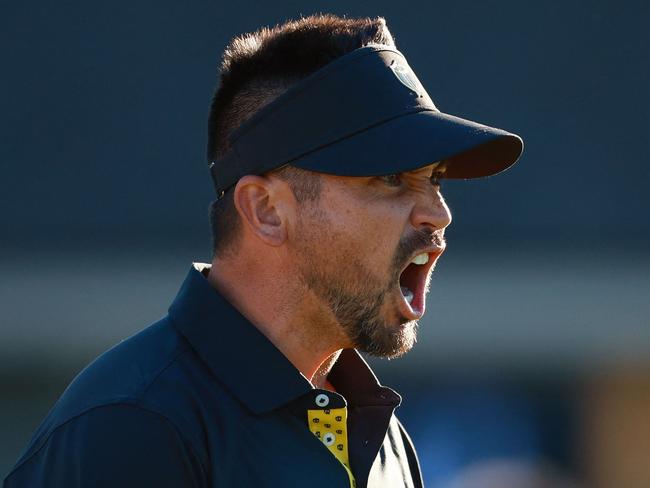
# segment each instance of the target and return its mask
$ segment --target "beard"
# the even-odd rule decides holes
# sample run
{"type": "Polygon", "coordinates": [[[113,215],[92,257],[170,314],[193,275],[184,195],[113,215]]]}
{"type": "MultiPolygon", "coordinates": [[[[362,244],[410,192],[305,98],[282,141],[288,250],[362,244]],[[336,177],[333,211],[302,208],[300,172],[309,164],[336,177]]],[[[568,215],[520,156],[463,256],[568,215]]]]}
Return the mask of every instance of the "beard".
{"type": "Polygon", "coordinates": [[[361,351],[377,357],[392,358],[398,357],[409,351],[416,342],[417,330],[417,321],[409,321],[401,316],[394,323],[388,323],[383,312],[389,292],[395,287],[393,280],[390,285],[382,286],[379,280],[368,270],[358,265],[341,267],[339,265],[317,268],[312,266],[301,274],[308,288],[323,302],[327,305],[352,346],[361,351]]]}
{"type": "MultiPolygon", "coordinates": [[[[328,307],[346,337],[353,347],[372,356],[392,359],[400,356],[411,350],[417,339],[418,321],[411,321],[389,309],[397,310],[397,303],[391,303],[395,298],[401,272],[415,252],[428,246],[439,237],[427,229],[413,232],[400,240],[385,279],[378,277],[375,268],[371,268],[362,262],[363,255],[359,250],[356,254],[346,246],[346,239],[328,234],[308,237],[303,234],[299,263],[299,274],[307,288],[323,303],[328,307]],[[322,256],[323,248],[329,251],[327,256],[322,256]]],[[[325,221],[323,226],[312,226],[308,228],[328,229],[325,221]]]]}

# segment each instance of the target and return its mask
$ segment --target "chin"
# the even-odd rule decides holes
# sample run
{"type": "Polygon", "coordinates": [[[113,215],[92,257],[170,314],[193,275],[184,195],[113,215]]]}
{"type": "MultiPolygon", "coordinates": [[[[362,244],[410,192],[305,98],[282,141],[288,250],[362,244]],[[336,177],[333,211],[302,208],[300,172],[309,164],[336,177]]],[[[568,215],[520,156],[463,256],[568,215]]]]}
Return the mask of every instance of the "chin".
{"type": "Polygon", "coordinates": [[[357,349],[375,357],[390,359],[398,358],[411,350],[417,341],[417,329],[418,325],[417,321],[411,321],[404,319],[397,325],[388,325],[369,331],[370,333],[360,335],[357,342],[357,349]]]}

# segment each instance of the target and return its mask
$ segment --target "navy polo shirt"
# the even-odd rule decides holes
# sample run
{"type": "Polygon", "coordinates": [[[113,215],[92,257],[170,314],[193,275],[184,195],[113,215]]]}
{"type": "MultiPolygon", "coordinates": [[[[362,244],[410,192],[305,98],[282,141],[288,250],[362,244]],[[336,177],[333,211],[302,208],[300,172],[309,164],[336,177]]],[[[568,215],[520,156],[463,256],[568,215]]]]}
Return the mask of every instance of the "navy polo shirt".
{"type": "Polygon", "coordinates": [[[393,413],[401,399],[396,392],[379,384],[371,370],[355,350],[343,350],[328,377],[337,392],[316,389],[263,334],[222,297],[204,278],[208,265],[195,265],[190,271],[166,317],[103,354],[78,375],[56,403],[5,480],[5,488],[76,487],[285,487],[306,486],[313,488],[351,487],[417,487],[422,485],[417,459],[410,440],[393,413]],[[333,432],[320,432],[334,411],[348,414],[333,432]],[[336,447],[348,456],[349,471],[337,456],[336,447]]]}

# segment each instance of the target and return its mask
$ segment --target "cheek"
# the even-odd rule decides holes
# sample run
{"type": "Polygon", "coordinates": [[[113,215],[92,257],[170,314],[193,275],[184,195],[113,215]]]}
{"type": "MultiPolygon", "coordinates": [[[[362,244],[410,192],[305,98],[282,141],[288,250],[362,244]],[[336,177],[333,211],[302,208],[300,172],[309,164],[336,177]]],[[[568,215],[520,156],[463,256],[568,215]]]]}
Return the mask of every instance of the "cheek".
{"type": "Polygon", "coordinates": [[[383,207],[368,209],[362,213],[362,218],[357,220],[355,224],[350,226],[353,230],[350,240],[350,244],[356,246],[358,250],[363,250],[366,256],[364,260],[374,267],[384,270],[391,266],[401,237],[408,222],[408,214],[395,206],[381,206],[383,207]]]}
{"type": "Polygon", "coordinates": [[[337,203],[326,208],[321,207],[325,218],[320,233],[323,237],[322,244],[330,246],[330,254],[336,253],[331,257],[340,262],[344,259],[351,264],[358,260],[368,266],[386,270],[386,266],[391,266],[400,238],[409,224],[410,210],[405,202],[398,201],[394,198],[389,200],[382,197],[363,195],[337,194],[335,198],[328,198],[327,201],[337,203]]]}
{"type": "Polygon", "coordinates": [[[394,241],[398,241],[401,235],[409,224],[410,220],[410,210],[407,205],[401,205],[397,203],[384,203],[373,208],[369,207],[366,213],[365,223],[372,228],[374,233],[383,237],[385,245],[394,241]]]}

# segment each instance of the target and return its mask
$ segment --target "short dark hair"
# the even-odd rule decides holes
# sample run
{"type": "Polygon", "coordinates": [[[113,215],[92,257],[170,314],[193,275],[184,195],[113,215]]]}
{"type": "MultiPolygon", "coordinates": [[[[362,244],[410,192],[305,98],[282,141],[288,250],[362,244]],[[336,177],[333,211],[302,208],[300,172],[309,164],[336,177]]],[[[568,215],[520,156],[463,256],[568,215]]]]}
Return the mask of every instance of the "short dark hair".
{"type": "MultiPolygon", "coordinates": [[[[320,14],[289,21],[271,28],[265,27],[255,32],[241,35],[231,40],[224,52],[220,70],[220,82],[211,103],[208,125],[208,138],[207,155],[209,160],[221,158],[229,151],[228,137],[238,127],[264,106],[288,89],[291,85],[311,74],[335,59],[361,47],[371,44],[379,44],[394,47],[395,43],[383,18],[344,18],[329,14],[320,14]]],[[[210,218],[213,240],[213,254],[219,255],[235,242],[238,235],[240,222],[233,200],[233,186],[222,197],[211,204],[210,218]]],[[[299,202],[318,198],[320,187],[318,174],[286,165],[276,173],[288,181],[299,202]]]]}

